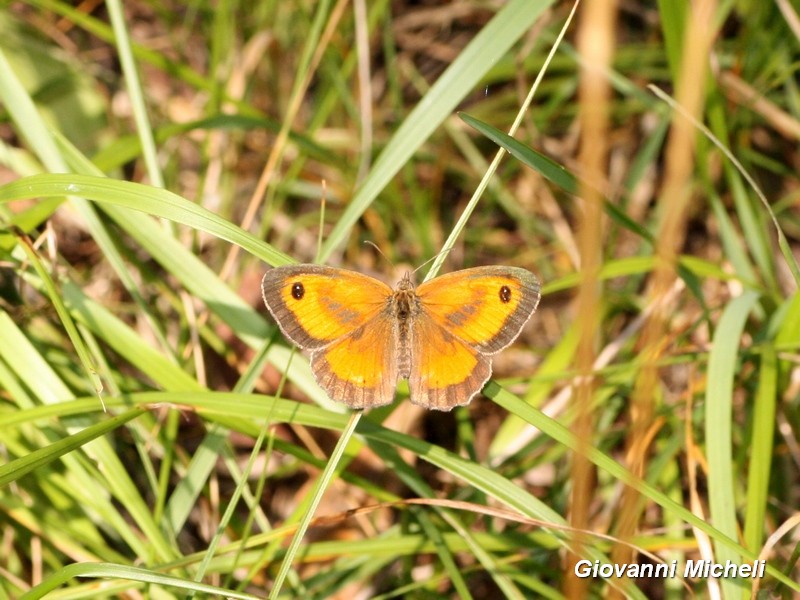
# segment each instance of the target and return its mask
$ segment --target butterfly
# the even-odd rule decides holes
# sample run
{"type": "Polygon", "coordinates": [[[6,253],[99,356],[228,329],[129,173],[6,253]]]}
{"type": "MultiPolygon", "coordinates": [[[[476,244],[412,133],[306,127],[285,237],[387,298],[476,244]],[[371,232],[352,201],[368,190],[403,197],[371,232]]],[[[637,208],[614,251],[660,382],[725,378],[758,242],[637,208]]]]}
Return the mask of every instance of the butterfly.
{"type": "Polygon", "coordinates": [[[353,271],[311,264],[274,267],[263,276],[262,293],[265,304],[286,337],[300,348],[309,352],[311,368],[319,385],[333,399],[359,409],[381,406],[393,401],[398,378],[408,379],[411,402],[427,408],[447,411],[470,402],[492,375],[492,357],[513,342],[536,309],[540,298],[540,284],[533,274],[521,267],[487,266],[456,271],[425,282],[415,288],[407,273],[394,290],[379,280],[353,271]]]}

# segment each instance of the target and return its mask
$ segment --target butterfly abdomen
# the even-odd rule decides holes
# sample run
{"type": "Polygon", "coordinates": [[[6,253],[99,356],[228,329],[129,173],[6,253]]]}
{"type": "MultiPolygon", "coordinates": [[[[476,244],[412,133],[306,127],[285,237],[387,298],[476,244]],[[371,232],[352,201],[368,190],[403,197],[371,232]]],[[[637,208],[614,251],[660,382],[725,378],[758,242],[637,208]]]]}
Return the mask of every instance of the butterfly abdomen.
{"type": "Polygon", "coordinates": [[[416,316],[419,312],[419,299],[409,281],[404,279],[392,296],[390,304],[395,326],[395,336],[398,370],[398,377],[407,379],[410,375],[412,358],[411,353],[412,344],[411,336],[413,335],[411,326],[416,316]]]}

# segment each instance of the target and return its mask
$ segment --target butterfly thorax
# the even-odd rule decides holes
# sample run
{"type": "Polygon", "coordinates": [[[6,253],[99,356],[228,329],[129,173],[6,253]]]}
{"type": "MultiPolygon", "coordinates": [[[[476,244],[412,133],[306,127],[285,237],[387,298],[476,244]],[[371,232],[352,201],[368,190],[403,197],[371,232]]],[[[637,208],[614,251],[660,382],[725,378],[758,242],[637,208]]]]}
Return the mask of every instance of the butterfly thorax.
{"type": "Polygon", "coordinates": [[[398,377],[407,379],[410,373],[411,365],[411,358],[412,336],[411,323],[420,310],[419,298],[416,293],[410,275],[407,273],[398,284],[390,299],[390,309],[395,325],[395,337],[397,344],[398,377]]]}

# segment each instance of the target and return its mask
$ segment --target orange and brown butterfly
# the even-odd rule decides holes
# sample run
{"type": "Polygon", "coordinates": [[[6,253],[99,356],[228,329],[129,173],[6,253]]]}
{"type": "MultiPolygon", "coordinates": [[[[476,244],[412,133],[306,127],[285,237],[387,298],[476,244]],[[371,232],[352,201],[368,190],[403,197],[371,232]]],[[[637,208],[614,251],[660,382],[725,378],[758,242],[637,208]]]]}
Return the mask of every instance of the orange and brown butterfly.
{"type": "Polygon", "coordinates": [[[317,265],[302,264],[273,268],[266,273],[261,284],[265,304],[287,338],[310,353],[312,370],[318,383],[332,399],[360,409],[388,404],[393,400],[398,378],[409,379],[410,401],[427,408],[449,411],[456,406],[465,405],[479,392],[492,374],[492,356],[513,342],[536,309],[540,298],[540,284],[533,274],[522,268],[499,266],[476,267],[444,275],[414,287],[407,273],[394,290],[379,280],[353,271],[317,265]]]}

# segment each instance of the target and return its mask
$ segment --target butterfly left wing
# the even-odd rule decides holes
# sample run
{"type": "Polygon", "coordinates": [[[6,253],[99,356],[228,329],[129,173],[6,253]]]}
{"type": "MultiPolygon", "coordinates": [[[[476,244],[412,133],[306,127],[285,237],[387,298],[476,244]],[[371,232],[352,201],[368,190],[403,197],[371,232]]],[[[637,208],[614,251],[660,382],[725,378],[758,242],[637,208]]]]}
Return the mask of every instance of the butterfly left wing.
{"type": "Polygon", "coordinates": [[[287,338],[310,353],[312,370],[318,383],[332,399],[343,402],[354,408],[364,408],[390,403],[393,399],[398,375],[394,323],[387,312],[388,300],[392,293],[391,288],[378,280],[352,271],[316,265],[294,265],[270,269],[262,280],[262,293],[266,305],[287,338]]]}
{"type": "Polygon", "coordinates": [[[327,393],[331,399],[343,402],[352,408],[361,409],[389,404],[393,401],[398,378],[397,346],[393,320],[386,318],[378,318],[318,351],[313,351],[311,357],[311,366],[318,383],[327,393]]]}
{"type": "Polygon", "coordinates": [[[430,408],[449,410],[456,406],[467,404],[482,388],[491,375],[491,356],[512,343],[537,307],[540,297],[540,286],[535,276],[525,269],[499,266],[490,266],[453,272],[420,285],[417,289],[421,309],[412,331],[411,370],[409,380],[411,402],[430,408]]]}
{"type": "Polygon", "coordinates": [[[273,268],[266,272],[262,281],[262,293],[265,304],[286,336],[302,349],[315,350],[347,335],[377,318],[385,308],[387,299],[392,293],[391,288],[382,282],[356,272],[318,265],[301,264],[273,268]]]}

